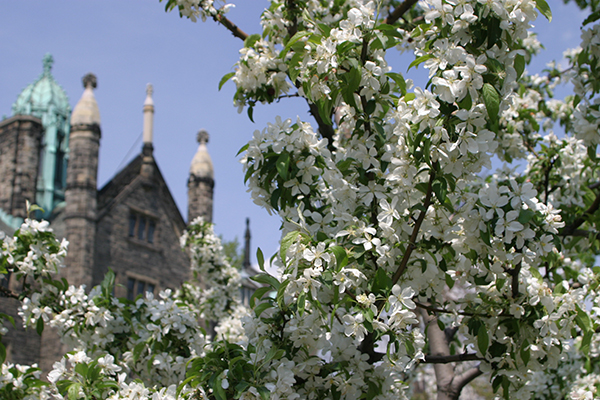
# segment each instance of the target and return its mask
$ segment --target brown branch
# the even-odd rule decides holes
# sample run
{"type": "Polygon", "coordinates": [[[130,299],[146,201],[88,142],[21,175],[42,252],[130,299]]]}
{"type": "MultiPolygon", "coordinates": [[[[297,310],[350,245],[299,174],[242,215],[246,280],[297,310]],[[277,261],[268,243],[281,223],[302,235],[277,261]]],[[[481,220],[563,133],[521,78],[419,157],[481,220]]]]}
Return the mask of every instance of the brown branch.
{"type": "Polygon", "coordinates": [[[230,31],[233,35],[234,36],[241,39],[241,40],[245,40],[247,39],[249,35],[240,29],[239,28],[238,26],[233,23],[227,18],[220,14],[218,14],[212,17],[217,22],[221,24],[230,31]]]}
{"type": "Polygon", "coordinates": [[[333,144],[333,137],[335,133],[333,126],[330,120],[328,125],[321,117],[318,110],[318,106],[316,104],[312,103],[306,99],[309,105],[310,113],[315,119],[318,125],[318,130],[322,137],[328,139],[328,148],[330,151],[334,151],[333,144]]]}
{"type": "Polygon", "coordinates": [[[426,326],[429,349],[431,354],[425,357],[425,363],[432,363],[435,371],[437,388],[438,391],[437,400],[458,400],[462,389],[471,381],[482,374],[478,367],[470,369],[459,375],[456,376],[454,366],[449,364],[454,362],[477,361],[483,359],[472,353],[466,353],[455,355],[450,355],[449,343],[444,332],[439,328],[436,315],[429,315],[425,309],[421,309],[421,315],[426,326]]]}
{"type": "Polygon", "coordinates": [[[426,194],[423,206],[424,207],[416,221],[406,250],[399,266],[392,279],[392,285],[396,284],[401,276],[407,268],[408,262],[412,252],[416,247],[415,243],[422,223],[424,219],[430,204],[431,204],[432,190],[432,186],[435,179],[435,174],[434,165],[430,171],[430,177],[426,194]]]}
{"type": "Polygon", "coordinates": [[[519,262],[515,268],[507,272],[512,277],[511,282],[512,295],[513,299],[517,297],[519,294],[519,276],[521,268],[521,262],[519,262]]]}
{"type": "Polygon", "coordinates": [[[560,233],[564,236],[568,236],[573,235],[574,232],[586,221],[586,217],[595,213],[599,209],[600,205],[600,193],[598,193],[594,201],[590,207],[586,211],[571,224],[561,229],[560,233]]]}
{"type": "MultiPolygon", "coordinates": [[[[447,355],[426,355],[424,363],[435,364],[444,364],[453,362],[474,361],[480,361],[485,359],[481,357],[474,353],[461,353],[463,354],[447,355]]],[[[428,328],[431,329],[431,327],[428,328]]]]}
{"type": "Polygon", "coordinates": [[[385,24],[392,24],[402,17],[413,5],[417,3],[417,0],[406,0],[393,10],[383,22],[385,24]]]}
{"type": "Polygon", "coordinates": [[[296,0],[287,0],[287,6],[288,12],[292,18],[290,21],[291,23],[288,27],[288,32],[289,38],[291,38],[297,33],[298,27],[296,15],[296,11],[297,7],[295,1],[296,0]]]}
{"type": "Polygon", "coordinates": [[[5,286],[0,286],[0,292],[4,297],[13,298],[18,300],[19,299],[19,295],[9,289],[4,287],[5,286]]]}
{"type": "MultiPolygon", "coordinates": [[[[440,358],[450,356],[449,346],[444,333],[439,327],[437,321],[437,316],[428,314],[427,310],[421,309],[421,313],[426,329],[429,349],[431,354],[428,357],[440,358]]],[[[451,388],[451,384],[454,377],[454,367],[446,363],[434,363],[434,369],[436,377],[436,381],[438,390],[438,399],[442,398],[444,400],[454,399],[454,396],[447,391],[451,388]]]]}
{"type": "Polygon", "coordinates": [[[468,384],[483,373],[479,367],[477,366],[466,371],[454,378],[453,385],[460,391],[468,384]]]}

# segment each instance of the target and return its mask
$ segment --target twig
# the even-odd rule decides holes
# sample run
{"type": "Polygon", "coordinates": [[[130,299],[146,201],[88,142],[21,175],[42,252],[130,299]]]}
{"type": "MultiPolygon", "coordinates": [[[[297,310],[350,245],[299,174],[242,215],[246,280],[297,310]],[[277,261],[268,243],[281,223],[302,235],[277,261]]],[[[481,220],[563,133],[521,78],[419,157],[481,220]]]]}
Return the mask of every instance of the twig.
{"type": "Polygon", "coordinates": [[[233,35],[234,36],[243,40],[247,39],[249,35],[240,29],[239,28],[238,26],[233,23],[227,18],[220,14],[218,14],[212,17],[217,22],[221,24],[230,31],[233,35]]]}
{"type": "Polygon", "coordinates": [[[569,236],[573,234],[586,220],[587,215],[591,215],[595,213],[599,209],[600,205],[600,193],[598,193],[594,201],[590,207],[579,217],[570,225],[563,228],[560,233],[565,236],[569,236]]]}
{"type": "Polygon", "coordinates": [[[414,227],[406,250],[399,266],[392,280],[392,285],[396,284],[401,276],[407,268],[408,262],[412,252],[416,247],[415,243],[422,223],[424,219],[430,204],[431,204],[432,186],[435,179],[435,171],[433,165],[430,173],[430,177],[426,194],[423,206],[423,210],[421,210],[414,227]]]}
{"type": "Polygon", "coordinates": [[[424,363],[435,364],[444,364],[453,362],[474,361],[480,361],[485,359],[481,357],[474,353],[461,353],[463,354],[447,355],[426,355],[424,363]]]}
{"type": "Polygon", "coordinates": [[[300,97],[301,97],[298,92],[291,94],[287,94],[281,95],[277,97],[277,102],[279,103],[281,99],[285,98],[300,97]]]}
{"type": "Polygon", "coordinates": [[[385,24],[392,24],[395,22],[405,14],[413,5],[417,3],[417,0],[406,0],[397,7],[393,11],[383,22],[385,24]]]}
{"type": "Polygon", "coordinates": [[[515,268],[507,272],[512,277],[511,281],[512,295],[513,299],[517,297],[519,294],[519,275],[521,268],[521,262],[519,262],[515,268]]]}

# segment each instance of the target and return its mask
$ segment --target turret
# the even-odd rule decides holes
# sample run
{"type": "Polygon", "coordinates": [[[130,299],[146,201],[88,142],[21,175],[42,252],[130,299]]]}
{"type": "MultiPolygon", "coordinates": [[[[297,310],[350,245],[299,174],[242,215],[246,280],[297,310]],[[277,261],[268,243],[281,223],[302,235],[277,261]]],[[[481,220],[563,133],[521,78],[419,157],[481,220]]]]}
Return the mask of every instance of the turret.
{"type": "MultiPolygon", "coordinates": [[[[20,187],[15,193],[23,192],[22,196],[16,198],[15,204],[20,210],[24,210],[22,197],[38,205],[44,209],[43,218],[50,218],[55,207],[65,199],[65,174],[67,166],[67,156],[69,141],[69,124],[68,119],[71,112],[67,96],[64,90],[55,80],[51,73],[54,60],[51,54],[46,54],[43,59],[43,73],[20,93],[12,108],[14,117],[27,115],[36,117],[41,120],[44,131],[40,145],[35,149],[31,140],[26,144],[25,153],[37,153],[28,157],[28,162],[35,162],[35,173],[19,174],[18,179],[20,187]],[[36,191],[34,196],[30,195],[30,191],[36,191]]],[[[24,126],[19,128],[28,128],[24,126]]]]}
{"type": "Polygon", "coordinates": [[[153,85],[148,82],[146,90],[146,98],[143,107],[143,144],[142,155],[143,159],[141,171],[141,175],[151,179],[154,172],[153,145],[153,129],[154,107],[152,96],[153,92],[153,85]]]}
{"type": "Polygon", "coordinates": [[[71,117],[70,140],[70,150],[67,174],[65,218],[67,238],[70,242],[68,256],[66,260],[66,275],[70,284],[86,284],[89,289],[92,284],[92,270],[94,258],[97,215],[97,180],[99,145],[101,135],[100,124],[100,114],[93,90],[97,85],[97,78],[92,74],[88,74],[83,78],[84,90],[83,95],[75,107],[71,117]]]}
{"type": "Polygon", "coordinates": [[[200,130],[197,136],[197,140],[199,144],[198,149],[191,163],[190,172],[188,183],[188,223],[191,223],[196,217],[201,216],[208,222],[212,222],[213,206],[214,173],[212,161],[206,147],[209,137],[208,133],[204,130],[200,130]]]}

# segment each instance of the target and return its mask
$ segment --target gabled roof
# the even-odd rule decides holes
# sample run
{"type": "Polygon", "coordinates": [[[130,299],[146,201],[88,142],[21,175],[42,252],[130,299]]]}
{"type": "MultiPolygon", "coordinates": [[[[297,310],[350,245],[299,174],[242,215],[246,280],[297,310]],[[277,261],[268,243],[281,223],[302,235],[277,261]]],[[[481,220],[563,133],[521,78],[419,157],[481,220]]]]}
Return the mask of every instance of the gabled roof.
{"type": "Polygon", "coordinates": [[[186,224],[176,204],[165,180],[160,170],[153,157],[151,161],[154,173],[151,179],[140,174],[144,157],[141,153],[133,159],[130,163],[119,172],[99,190],[97,199],[98,211],[98,220],[102,219],[114,206],[127,197],[127,195],[140,186],[147,185],[156,185],[161,196],[166,202],[166,210],[169,218],[182,232],[185,228],[186,224]]]}

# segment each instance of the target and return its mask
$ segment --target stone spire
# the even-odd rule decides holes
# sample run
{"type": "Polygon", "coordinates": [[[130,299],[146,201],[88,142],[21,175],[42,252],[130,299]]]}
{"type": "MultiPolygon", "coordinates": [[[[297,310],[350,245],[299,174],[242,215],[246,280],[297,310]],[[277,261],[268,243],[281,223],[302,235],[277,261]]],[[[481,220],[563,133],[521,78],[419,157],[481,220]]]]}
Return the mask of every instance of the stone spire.
{"type": "Polygon", "coordinates": [[[153,91],[153,87],[151,83],[148,83],[146,89],[146,98],[143,107],[143,138],[144,148],[149,147],[152,151],[153,139],[153,127],[154,107],[154,103],[152,97],[153,91]]]}
{"type": "Polygon", "coordinates": [[[97,84],[97,80],[94,74],[87,74],[83,79],[84,93],[72,112],[69,146],[70,150],[67,174],[65,217],[67,239],[71,242],[66,262],[67,267],[65,273],[69,282],[76,285],[85,284],[88,288],[92,287],[92,269],[95,252],[95,245],[97,210],[97,179],[99,144],[101,135],[100,124],[100,115],[93,91],[97,84]]]}
{"type": "Polygon", "coordinates": [[[243,270],[249,271],[251,265],[250,260],[250,242],[251,238],[250,227],[250,219],[246,217],[246,227],[244,239],[244,249],[243,270]]]}
{"type": "Polygon", "coordinates": [[[190,174],[188,182],[188,223],[191,223],[197,216],[202,216],[205,221],[212,222],[213,204],[214,174],[212,161],[206,146],[209,136],[206,130],[200,130],[197,135],[197,140],[199,145],[190,167],[190,174]]]}

